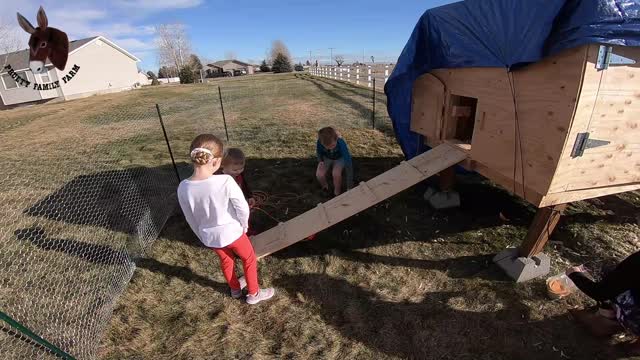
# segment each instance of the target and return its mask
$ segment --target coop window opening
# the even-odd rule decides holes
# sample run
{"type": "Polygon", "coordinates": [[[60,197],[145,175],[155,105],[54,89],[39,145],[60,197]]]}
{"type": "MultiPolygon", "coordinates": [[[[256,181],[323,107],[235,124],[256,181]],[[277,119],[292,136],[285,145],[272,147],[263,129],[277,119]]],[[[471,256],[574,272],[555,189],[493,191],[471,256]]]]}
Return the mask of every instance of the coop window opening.
{"type": "Polygon", "coordinates": [[[476,98],[450,94],[449,109],[447,118],[446,135],[445,133],[446,139],[470,145],[473,137],[478,99],[476,98]]]}

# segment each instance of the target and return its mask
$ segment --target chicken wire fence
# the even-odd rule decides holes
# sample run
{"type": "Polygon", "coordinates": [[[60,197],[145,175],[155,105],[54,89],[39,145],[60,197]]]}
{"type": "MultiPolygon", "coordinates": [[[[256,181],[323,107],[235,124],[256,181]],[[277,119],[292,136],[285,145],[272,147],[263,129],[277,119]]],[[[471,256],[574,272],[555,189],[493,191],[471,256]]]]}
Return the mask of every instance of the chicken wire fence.
{"type": "Polygon", "coordinates": [[[116,301],[133,275],[136,259],[148,250],[169,216],[174,211],[176,180],[154,107],[140,107],[112,109],[107,113],[95,114],[76,119],[58,119],[57,123],[37,127],[26,125],[0,133],[0,174],[0,316],[0,350],[3,359],[41,359],[70,356],[80,359],[96,359],[100,336],[108,325],[116,301]]]}
{"type": "Polygon", "coordinates": [[[250,76],[240,80],[217,80],[213,82],[220,88],[222,101],[231,139],[235,138],[241,140],[253,137],[260,129],[244,125],[257,116],[265,126],[275,126],[282,129],[284,137],[293,128],[302,126],[320,129],[325,126],[333,125],[343,129],[354,129],[371,128],[383,131],[391,131],[392,127],[386,106],[386,96],[379,86],[376,92],[366,86],[321,76],[308,72],[300,72],[291,76],[263,75],[269,80],[254,81],[250,76]],[[293,116],[297,121],[284,123],[282,120],[293,116]],[[317,109],[315,116],[307,116],[310,109],[317,109]]]}
{"type": "MultiPolygon", "coordinates": [[[[193,138],[200,133],[213,133],[233,145],[262,142],[263,129],[277,127],[278,137],[297,136],[299,128],[317,128],[333,124],[344,130],[369,127],[372,109],[368,91],[335,81],[315,78],[305,73],[293,76],[265,78],[258,82],[250,78],[218,81],[215,85],[194,85],[185,92],[158,99],[142,99],[126,106],[110,105],[101,110],[83,109],[71,117],[57,117],[50,123],[31,126],[28,119],[15,126],[0,127],[0,225],[0,352],[5,359],[45,359],[69,356],[79,359],[98,358],[100,340],[109,323],[115,303],[133,276],[136,261],[148,251],[169,217],[177,212],[175,191],[179,180],[190,175],[189,146],[193,138]],[[305,115],[308,108],[315,108],[314,116],[305,115]]],[[[378,127],[388,122],[381,114],[378,127]]],[[[384,99],[378,98],[380,109],[384,110],[384,99]]]]}

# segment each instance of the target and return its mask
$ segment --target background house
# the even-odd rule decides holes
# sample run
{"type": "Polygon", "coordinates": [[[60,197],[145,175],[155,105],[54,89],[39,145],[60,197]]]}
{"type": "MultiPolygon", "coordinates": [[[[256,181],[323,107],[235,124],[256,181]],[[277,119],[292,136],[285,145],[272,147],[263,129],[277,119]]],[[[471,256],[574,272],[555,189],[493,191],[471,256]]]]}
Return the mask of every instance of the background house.
{"type": "Polygon", "coordinates": [[[230,74],[227,76],[232,76],[245,74],[247,75],[254,74],[255,70],[253,65],[249,64],[236,60],[222,60],[207,65],[206,73],[208,77],[215,77],[221,74],[225,73],[230,74]]]}
{"type": "Polygon", "coordinates": [[[0,64],[9,64],[23,78],[33,83],[44,84],[60,80],[60,88],[50,90],[34,90],[32,85],[28,87],[24,87],[18,84],[8,75],[7,71],[0,67],[0,108],[4,108],[33,103],[37,103],[59,98],[66,100],[90,96],[96,94],[115,92],[132,89],[141,78],[138,74],[137,63],[141,60],[106,38],[99,36],[80,40],[71,41],[68,61],[65,69],[61,71],[55,68],[49,61],[46,65],[47,72],[40,74],[33,74],[29,69],[29,56],[28,49],[8,54],[0,55],[0,64]],[[74,77],[66,83],[61,80],[75,65],[79,65],[80,69],[74,77]]]}

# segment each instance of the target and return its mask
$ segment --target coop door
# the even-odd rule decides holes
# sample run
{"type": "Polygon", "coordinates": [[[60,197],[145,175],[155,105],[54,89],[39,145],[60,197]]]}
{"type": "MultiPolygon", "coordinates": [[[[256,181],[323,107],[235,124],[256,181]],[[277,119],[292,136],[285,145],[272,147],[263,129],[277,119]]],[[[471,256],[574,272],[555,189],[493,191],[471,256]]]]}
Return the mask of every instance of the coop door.
{"type": "Polygon", "coordinates": [[[425,136],[427,144],[435,147],[441,139],[441,131],[443,119],[445,92],[444,84],[437,78],[431,74],[425,74],[418,79],[415,83],[413,93],[411,130],[425,136]]]}
{"type": "Polygon", "coordinates": [[[576,115],[573,123],[569,141],[572,146],[566,150],[565,159],[554,178],[553,190],[568,191],[640,183],[640,100],[638,89],[640,78],[640,48],[622,47],[613,47],[608,56],[608,64],[602,65],[602,53],[599,45],[591,45],[589,51],[589,59],[576,115]]]}

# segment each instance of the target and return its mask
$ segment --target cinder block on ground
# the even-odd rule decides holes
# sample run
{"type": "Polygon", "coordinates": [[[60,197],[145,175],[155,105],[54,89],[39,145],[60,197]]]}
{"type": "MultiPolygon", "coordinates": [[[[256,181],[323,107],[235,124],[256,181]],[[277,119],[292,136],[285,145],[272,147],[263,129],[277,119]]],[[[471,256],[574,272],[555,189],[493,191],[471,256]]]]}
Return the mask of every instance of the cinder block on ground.
{"type": "Polygon", "coordinates": [[[519,257],[518,248],[509,248],[496,255],[493,259],[494,262],[513,279],[517,282],[524,282],[529,280],[547,275],[550,271],[550,259],[545,253],[540,253],[530,258],[524,257],[519,257]]]}
{"type": "Polygon", "coordinates": [[[429,200],[432,196],[438,192],[434,187],[429,187],[425,192],[423,196],[423,197],[425,201],[429,201],[429,200]]]}
{"type": "Polygon", "coordinates": [[[459,207],[460,205],[460,196],[458,192],[452,191],[441,191],[436,193],[429,197],[428,202],[433,208],[438,210],[459,207]]]}

